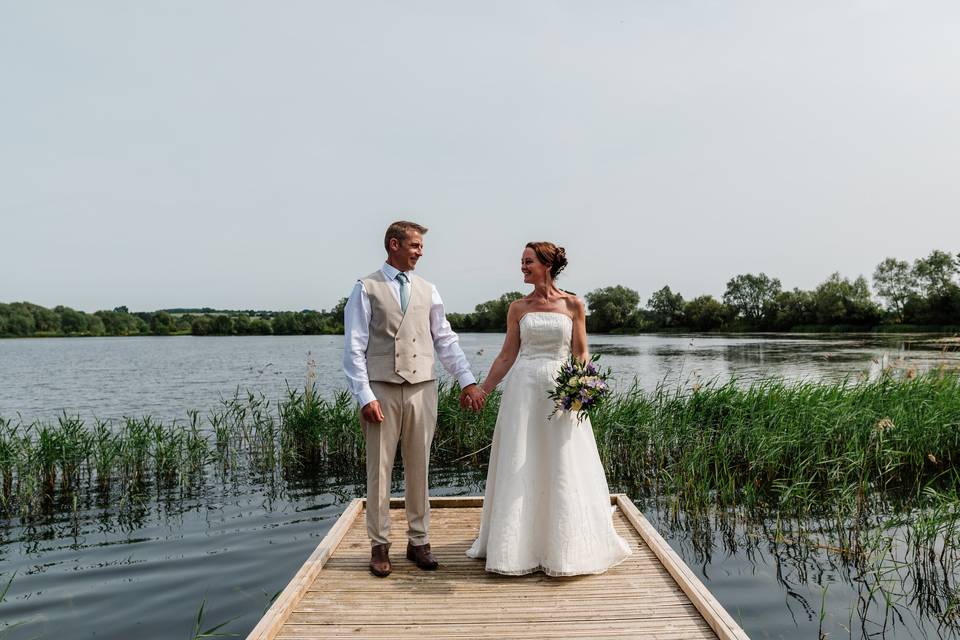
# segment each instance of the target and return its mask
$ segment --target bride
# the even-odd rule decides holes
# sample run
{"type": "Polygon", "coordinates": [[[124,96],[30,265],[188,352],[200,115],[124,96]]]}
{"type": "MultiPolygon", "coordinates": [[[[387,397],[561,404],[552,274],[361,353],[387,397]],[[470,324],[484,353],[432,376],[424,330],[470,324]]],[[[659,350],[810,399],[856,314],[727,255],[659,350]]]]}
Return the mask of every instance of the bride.
{"type": "Polygon", "coordinates": [[[554,280],[567,263],[564,249],[548,242],[527,243],[520,262],[525,283],[534,285],[533,292],[511,304],[507,318],[507,332],[504,344],[481,387],[488,395],[507,374],[492,443],[479,536],[467,552],[468,557],[486,559],[486,571],[515,576],[540,571],[552,577],[601,573],[630,556],[630,547],[614,530],[608,487],[589,419],[580,422],[568,411],[549,418],[554,406],[547,394],[553,390],[559,369],[572,353],[582,360],[589,359],[583,302],[555,286],[554,280]]]}

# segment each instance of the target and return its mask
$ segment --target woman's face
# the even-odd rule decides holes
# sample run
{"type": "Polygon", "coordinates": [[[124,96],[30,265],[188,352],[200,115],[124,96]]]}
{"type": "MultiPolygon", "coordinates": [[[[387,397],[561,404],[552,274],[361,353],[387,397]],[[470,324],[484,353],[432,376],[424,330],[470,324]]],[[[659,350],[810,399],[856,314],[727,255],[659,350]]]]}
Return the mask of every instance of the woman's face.
{"type": "Polygon", "coordinates": [[[549,267],[541,263],[533,249],[528,247],[524,249],[521,259],[521,271],[523,274],[525,283],[532,284],[541,283],[549,280],[549,267]]]}

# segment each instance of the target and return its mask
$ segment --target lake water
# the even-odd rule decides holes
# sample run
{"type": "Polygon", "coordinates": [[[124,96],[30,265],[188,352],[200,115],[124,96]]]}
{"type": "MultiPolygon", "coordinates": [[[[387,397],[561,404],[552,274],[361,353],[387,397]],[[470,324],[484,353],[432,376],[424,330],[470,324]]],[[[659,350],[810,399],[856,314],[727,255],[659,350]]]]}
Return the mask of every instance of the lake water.
{"type": "MultiPolygon", "coordinates": [[[[62,508],[44,521],[0,520],[0,593],[12,573],[16,576],[0,608],[0,638],[189,638],[198,609],[205,600],[204,629],[232,619],[226,630],[244,637],[352,498],[363,495],[362,477],[330,477],[310,472],[301,475],[243,476],[226,482],[212,474],[176,491],[156,490],[140,504],[115,504],[106,499],[62,508]]],[[[185,418],[187,410],[213,408],[218,397],[248,387],[275,399],[304,381],[308,351],[316,361],[320,388],[328,395],[343,387],[339,365],[342,339],[335,337],[293,337],[196,338],[192,337],[0,340],[0,416],[48,420],[63,411],[91,418],[150,415],[167,420],[185,418]]],[[[956,636],[917,601],[886,609],[870,578],[821,547],[782,543],[762,522],[673,521],[652,501],[638,505],[752,638],[818,638],[821,629],[832,637],[920,638],[956,636]]],[[[712,336],[592,336],[591,345],[615,371],[623,388],[635,379],[647,390],[660,382],[685,383],[691,376],[748,379],[772,375],[795,379],[840,379],[874,371],[888,361],[924,368],[943,362],[960,364],[957,353],[918,348],[920,338],[712,336]]],[[[432,495],[466,495],[483,493],[484,470],[454,467],[431,471],[432,495]]],[[[464,334],[461,341],[476,371],[483,373],[498,351],[502,335],[464,334]]],[[[612,491],[632,491],[613,482],[612,491]]],[[[396,494],[403,492],[397,477],[396,494]]]]}
{"type": "MultiPolygon", "coordinates": [[[[343,340],[340,336],[284,336],[206,337],[174,337],[85,338],[0,340],[0,416],[14,418],[19,414],[25,422],[54,419],[61,412],[104,419],[148,415],[165,420],[184,419],[188,410],[209,410],[221,396],[232,396],[238,388],[262,392],[270,399],[282,398],[288,385],[301,388],[306,378],[308,356],[317,363],[317,387],[328,396],[346,387],[340,366],[343,340]]],[[[926,347],[927,336],[896,337],[856,336],[726,336],[700,335],[590,336],[591,351],[601,354],[601,364],[611,367],[623,389],[635,380],[648,391],[664,380],[669,384],[684,383],[693,376],[725,380],[734,377],[743,380],[769,376],[831,380],[857,376],[901,359],[907,366],[926,368],[944,362],[960,365],[960,352],[926,347]]],[[[475,373],[484,374],[502,346],[503,334],[462,334],[461,343],[475,373]]]]}

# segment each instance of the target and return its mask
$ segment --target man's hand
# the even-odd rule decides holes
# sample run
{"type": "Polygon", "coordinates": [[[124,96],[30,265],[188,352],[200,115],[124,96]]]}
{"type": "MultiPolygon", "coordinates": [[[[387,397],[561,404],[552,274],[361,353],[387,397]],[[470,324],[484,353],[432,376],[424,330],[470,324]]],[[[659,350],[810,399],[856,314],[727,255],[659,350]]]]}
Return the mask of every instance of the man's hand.
{"type": "Polygon", "coordinates": [[[475,383],[469,385],[462,390],[460,398],[460,404],[462,408],[468,408],[476,412],[478,412],[483,409],[487,394],[475,383]]]}
{"type": "Polygon", "coordinates": [[[373,400],[361,408],[361,416],[365,422],[370,423],[378,424],[383,422],[384,418],[379,401],[373,400]]]}

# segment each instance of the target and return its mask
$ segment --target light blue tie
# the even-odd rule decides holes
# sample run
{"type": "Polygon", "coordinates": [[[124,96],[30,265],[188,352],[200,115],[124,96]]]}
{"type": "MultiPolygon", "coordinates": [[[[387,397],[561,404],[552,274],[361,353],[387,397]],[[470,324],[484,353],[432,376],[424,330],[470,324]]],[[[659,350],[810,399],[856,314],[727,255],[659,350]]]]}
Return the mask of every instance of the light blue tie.
{"type": "Polygon", "coordinates": [[[402,312],[405,313],[408,305],[410,294],[409,278],[406,274],[401,272],[396,277],[400,285],[400,303],[402,312]]]}

